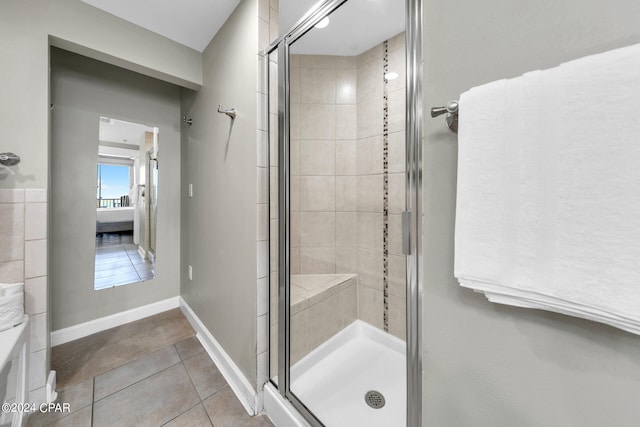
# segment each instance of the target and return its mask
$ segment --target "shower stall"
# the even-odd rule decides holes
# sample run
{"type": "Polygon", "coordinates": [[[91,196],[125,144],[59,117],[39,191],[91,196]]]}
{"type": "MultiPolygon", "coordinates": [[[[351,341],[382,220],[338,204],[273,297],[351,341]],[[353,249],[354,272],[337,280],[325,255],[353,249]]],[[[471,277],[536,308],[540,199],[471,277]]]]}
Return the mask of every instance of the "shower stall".
{"type": "Polygon", "coordinates": [[[420,422],[420,397],[421,367],[418,330],[419,321],[420,197],[420,72],[420,3],[412,0],[386,0],[374,3],[366,0],[330,0],[315,6],[268,48],[270,183],[270,376],[272,386],[313,426],[418,426],[420,422]]]}

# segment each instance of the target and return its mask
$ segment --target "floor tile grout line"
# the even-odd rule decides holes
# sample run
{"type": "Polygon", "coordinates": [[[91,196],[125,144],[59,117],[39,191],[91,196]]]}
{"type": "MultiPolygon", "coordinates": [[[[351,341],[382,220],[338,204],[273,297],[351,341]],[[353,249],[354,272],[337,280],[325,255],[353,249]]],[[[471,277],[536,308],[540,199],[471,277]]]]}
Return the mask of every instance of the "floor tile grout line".
{"type": "MultiPolygon", "coordinates": [[[[94,404],[103,400],[106,398],[137,384],[147,379],[157,375],[179,364],[184,362],[181,360],[163,369],[145,377],[139,380],[124,387],[106,395],[98,400],[93,401],[94,404]]],[[[151,354],[156,353],[153,352],[146,355],[130,361],[111,370],[104,373],[98,375],[98,376],[103,375],[113,370],[117,369],[126,365],[137,361],[151,354]]],[[[158,351],[164,348],[168,347],[167,345],[161,349],[157,350],[158,351]]],[[[95,392],[93,397],[95,400],[95,392]]],[[[95,379],[97,376],[93,378],[95,379]]]]}

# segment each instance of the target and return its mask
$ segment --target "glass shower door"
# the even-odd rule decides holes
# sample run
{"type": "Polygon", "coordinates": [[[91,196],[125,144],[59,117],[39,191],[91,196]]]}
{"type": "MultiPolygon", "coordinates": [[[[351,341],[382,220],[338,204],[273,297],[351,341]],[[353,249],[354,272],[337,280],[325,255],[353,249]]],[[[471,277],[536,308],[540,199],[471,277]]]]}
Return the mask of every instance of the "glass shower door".
{"type": "Polygon", "coordinates": [[[401,426],[407,424],[407,258],[405,254],[410,216],[406,214],[407,164],[405,117],[405,60],[404,2],[389,0],[384,7],[372,8],[367,0],[350,0],[346,2],[327,2],[305,25],[282,40],[270,57],[271,179],[271,205],[279,207],[271,217],[272,258],[271,291],[271,377],[283,396],[290,400],[312,425],[337,426],[401,426]],[[380,20],[382,15],[387,27],[363,36],[354,21],[380,20]],[[329,26],[317,24],[329,17],[329,26]],[[274,88],[277,70],[277,95],[274,88]],[[277,104],[278,116],[272,115],[277,104]]]}

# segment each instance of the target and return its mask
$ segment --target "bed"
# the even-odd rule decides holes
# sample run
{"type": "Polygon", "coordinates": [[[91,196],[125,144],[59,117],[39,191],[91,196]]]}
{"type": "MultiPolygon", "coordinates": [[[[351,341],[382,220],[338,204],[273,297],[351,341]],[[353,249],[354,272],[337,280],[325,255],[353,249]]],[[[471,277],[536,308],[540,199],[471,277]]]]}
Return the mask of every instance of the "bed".
{"type": "Polygon", "coordinates": [[[135,208],[133,207],[122,207],[118,208],[100,208],[96,209],[97,214],[96,227],[96,234],[122,232],[129,231],[133,231],[133,227],[135,208]]]}

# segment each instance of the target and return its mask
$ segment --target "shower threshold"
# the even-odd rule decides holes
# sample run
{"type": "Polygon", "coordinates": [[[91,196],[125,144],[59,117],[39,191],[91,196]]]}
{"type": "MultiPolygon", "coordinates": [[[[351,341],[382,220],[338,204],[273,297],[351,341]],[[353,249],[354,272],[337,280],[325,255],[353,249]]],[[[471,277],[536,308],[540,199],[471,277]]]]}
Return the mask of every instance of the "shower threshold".
{"type": "Polygon", "coordinates": [[[406,424],[406,371],[405,342],[360,320],[357,320],[307,355],[291,367],[291,391],[328,427],[348,426],[376,427],[401,426],[406,424]],[[385,405],[377,409],[368,405],[364,397],[372,389],[384,395],[385,405]]]}

